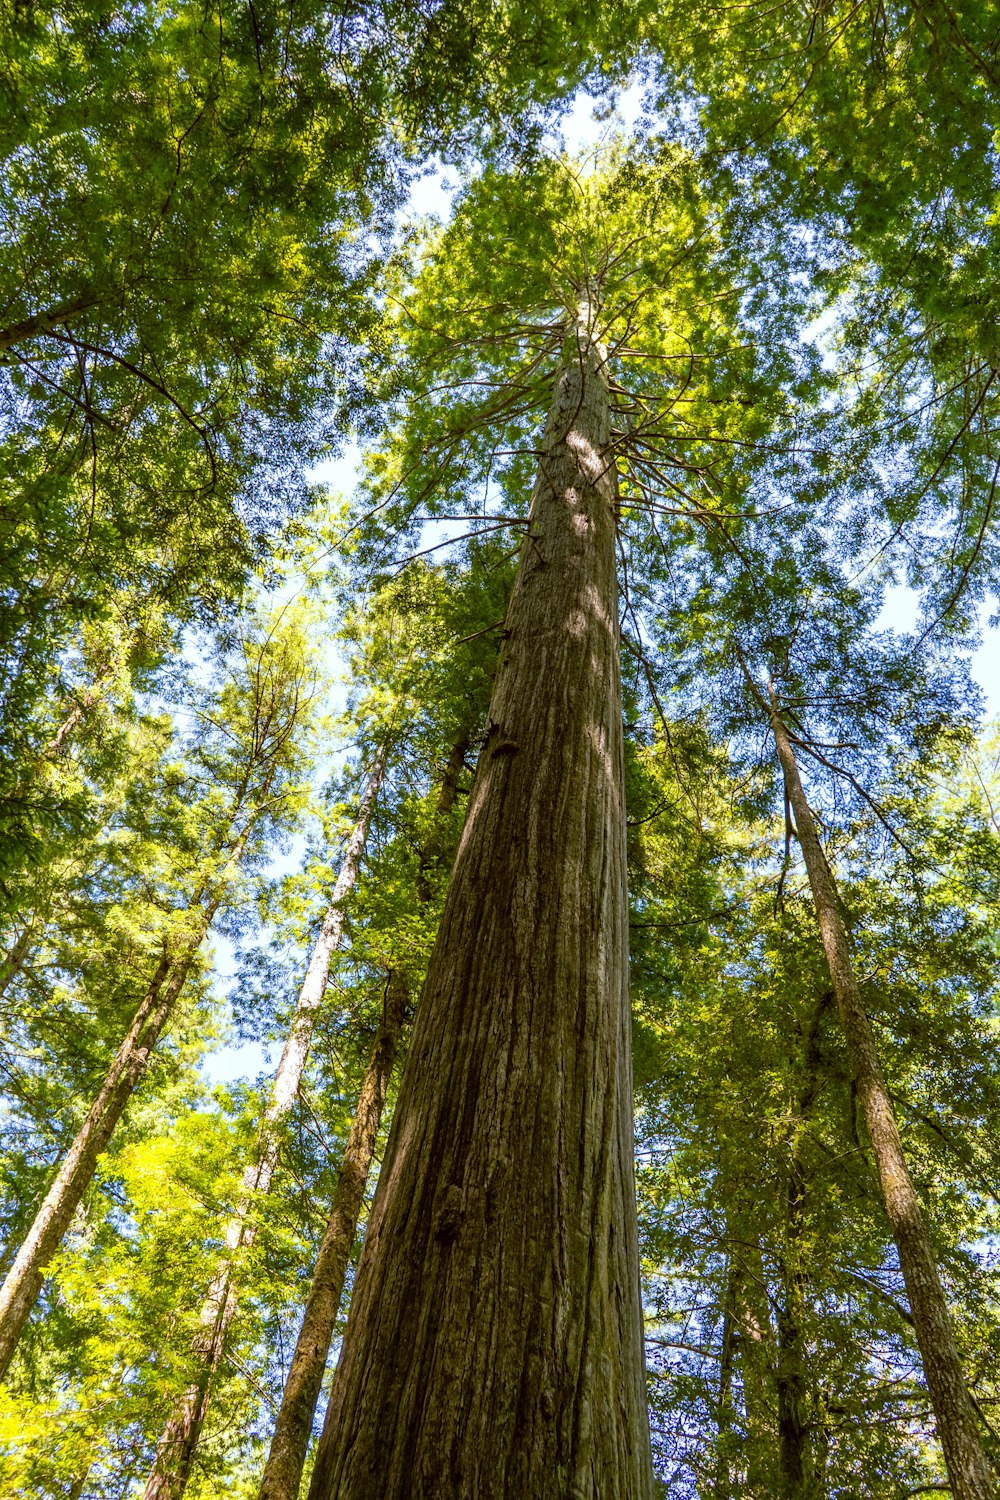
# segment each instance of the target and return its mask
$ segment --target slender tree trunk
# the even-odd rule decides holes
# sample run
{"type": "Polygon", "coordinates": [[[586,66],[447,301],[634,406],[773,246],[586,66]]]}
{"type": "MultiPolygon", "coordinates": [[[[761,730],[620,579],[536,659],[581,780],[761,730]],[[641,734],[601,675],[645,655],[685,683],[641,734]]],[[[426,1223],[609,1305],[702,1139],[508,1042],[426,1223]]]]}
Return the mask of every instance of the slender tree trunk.
{"type": "Polygon", "coordinates": [[[80,1500],[80,1496],[82,1495],[93,1467],[93,1462],[87,1464],[86,1469],[82,1471],[72,1483],[67,1495],[67,1500],[80,1500]]]}
{"type": "Polygon", "coordinates": [[[196,954],[219,904],[219,894],[198,911],[196,925],[178,953],[165,952],[127,1033],[84,1120],[66,1155],[0,1290],[0,1379],[5,1375],[26,1322],[44,1281],[44,1269],[57,1249],[92,1178],[98,1157],[106,1146],[148,1064],[153,1049],[179,995],[196,954]]]}
{"type": "Polygon", "coordinates": [[[978,1423],[954,1339],[948,1309],[927,1229],[906,1163],[888,1092],[880,1069],[874,1039],[853,968],[849,938],[840,911],[835,882],[824,855],[801,782],[792,745],[772,692],[769,712],[776,745],[806,867],[854,1078],[879,1177],[884,1203],[899,1256],[936,1421],[955,1500],[990,1500],[994,1493],[992,1475],[981,1445],[978,1423]]]}
{"type": "Polygon", "coordinates": [[[279,1155],[282,1125],[295,1103],[307,1059],[317,1015],[325,992],[332,961],[342,938],[346,898],[355,885],[365,846],[369,821],[384,775],[387,753],[384,745],[378,751],[363,794],[334,889],[306,973],[273,1082],[270,1101],[261,1123],[255,1159],[244,1172],[240,1202],[224,1233],[228,1258],[209,1290],[199,1318],[199,1328],[192,1347],[198,1372],[166,1423],[144,1493],[144,1500],[177,1500],[183,1495],[210,1401],[212,1379],[219,1365],[238,1302],[238,1288],[233,1275],[233,1258],[252,1243],[255,1233],[254,1208],[268,1192],[279,1155]]]}
{"type": "Polygon", "coordinates": [[[716,1467],[713,1491],[714,1500],[729,1500],[732,1491],[730,1451],[734,1414],[733,1389],[738,1265],[734,1256],[730,1254],[726,1283],[723,1312],[723,1325],[716,1418],[717,1432],[716,1467]]]}
{"type": "Polygon", "coordinates": [[[441,779],[436,808],[437,824],[426,846],[421,850],[416,879],[417,899],[426,905],[432,898],[432,872],[442,869],[445,859],[454,855],[454,844],[444,838],[442,825],[444,818],[452,809],[457,797],[460,778],[470,746],[472,730],[465,727],[453,743],[441,779]]]}
{"type": "Polygon", "coordinates": [[[804,1330],[807,1280],[803,1242],[807,1183],[807,1172],[802,1150],[800,1123],[809,1117],[820,1089],[821,1081],[818,1040],[823,1011],[832,996],[823,996],[818,1003],[806,1038],[803,1060],[803,1078],[796,1102],[787,1186],[785,1230],[785,1244],[779,1260],[781,1292],[776,1311],[777,1337],[776,1383],[778,1410],[779,1454],[783,1491],[788,1500],[812,1500],[815,1494],[809,1445],[809,1427],[805,1412],[808,1361],[804,1330]]]}
{"type": "Polygon", "coordinates": [[[31,925],[27,924],[0,963],[0,998],[5,993],[9,985],[19,972],[30,949],[32,930],[31,925]]]}
{"type": "Polygon", "coordinates": [[[310,1292],[277,1419],[259,1493],[259,1500],[297,1500],[313,1419],[331,1345],[366,1184],[374,1155],[386,1094],[406,1014],[408,991],[404,976],[393,973],[389,981],[381,1027],[365,1073],[333,1197],[331,1212],[315,1265],[310,1292]]]}
{"type": "Polygon", "coordinates": [[[604,362],[585,308],[557,377],[499,669],[470,805],[416,1021],[365,1243],[328,1415],[330,1442],[318,1459],[310,1494],[321,1500],[552,1500],[640,1500],[652,1493],[634,1197],[622,740],[615,544],[616,483],[604,362]]]}
{"type": "Polygon", "coordinates": [[[66,323],[83,311],[96,304],[98,299],[84,295],[55,305],[48,309],[36,313],[22,321],[0,330],[0,352],[5,351],[24,341],[50,332],[66,323]]]}
{"type": "MultiPolygon", "coordinates": [[[[403,975],[394,975],[381,1032],[364,1080],[323,1244],[317,1259],[312,1286],[276,1425],[258,1500],[277,1500],[281,1496],[297,1498],[316,1408],[335,1327],[351,1248],[356,1234],[365,1184],[372,1162],[385,1096],[407,1005],[408,989],[403,975]]],[[[432,898],[431,873],[442,866],[446,850],[440,825],[454,806],[472,730],[465,728],[454,742],[444,771],[437,800],[436,826],[420,856],[416,881],[418,901],[426,905],[432,898]]],[[[330,1438],[325,1425],[318,1450],[322,1454],[330,1438]]]]}
{"type": "Polygon", "coordinates": [[[82,693],[58,729],[44,746],[41,753],[43,757],[52,757],[58,754],[67,738],[71,735],[83,717],[99,701],[105,685],[112,676],[112,666],[108,663],[95,677],[93,681],[82,693]]]}
{"type": "MultiPolygon", "coordinates": [[[[786,1260],[782,1265],[782,1297],[776,1312],[777,1334],[777,1357],[776,1380],[778,1407],[779,1454],[783,1493],[787,1500],[804,1500],[807,1495],[807,1430],[803,1415],[804,1397],[804,1370],[802,1360],[802,1323],[803,1301],[800,1270],[786,1260]]],[[[794,1184],[789,1185],[787,1258],[795,1253],[794,1240],[801,1206],[794,1184]]]]}
{"type": "MultiPolygon", "coordinates": [[[[365,1184],[371,1165],[387,1087],[405,1014],[408,991],[400,976],[393,977],[398,987],[390,996],[384,1023],[364,1080],[323,1244],[317,1259],[312,1286],[276,1425],[258,1500],[297,1499],[315,1413],[341,1301],[348,1262],[356,1233],[365,1184]]],[[[452,745],[441,782],[436,809],[438,824],[454,807],[472,735],[466,728],[452,745]]],[[[435,831],[421,853],[417,875],[417,899],[426,904],[431,898],[431,872],[442,864],[446,851],[439,831],[435,831]]],[[[322,1454],[329,1440],[329,1424],[325,1424],[318,1451],[322,1454]]]]}

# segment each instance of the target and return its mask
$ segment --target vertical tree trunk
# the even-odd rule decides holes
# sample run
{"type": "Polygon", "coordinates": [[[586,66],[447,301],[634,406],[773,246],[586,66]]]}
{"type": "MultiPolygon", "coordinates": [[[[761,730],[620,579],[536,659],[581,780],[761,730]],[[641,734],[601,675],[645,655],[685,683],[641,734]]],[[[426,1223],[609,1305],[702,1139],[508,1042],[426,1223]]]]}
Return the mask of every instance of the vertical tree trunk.
{"type": "Polygon", "coordinates": [[[418,901],[427,905],[432,897],[432,873],[443,868],[445,860],[454,857],[454,843],[444,836],[443,821],[454,805],[458,794],[460,778],[470,746],[474,725],[465,725],[452,745],[440,783],[436,808],[436,825],[426,845],[421,849],[416,877],[416,892],[418,901]]]}
{"type": "MultiPolygon", "coordinates": [[[[363,1083],[322,1247],[318,1256],[309,1298],[277,1419],[258,1500],[297,1500],[316,1408],[332,1340],[367,1179],[373,1157],[388,1083],[407,1006],[408,988],[403,975],[393,975],[382,1027],[363,1083]]],[[[466,726],[452,746],[439,789],[436,808],[436,826],[420,855],[416,879],[417,900],[425,905],[432,899],[431,873],[442,866],[446,850],[440,825],[455,803],[472,731],[466,726]]],[[[323,1452],[329,1441],[329,1429],[325,1424],[318,1451],[323,1452]]]]}
{"type": "Polygon", "coordinates": [[[924,1370],[955,1500],[990,1500],[994,1493],[992,1475],[981,1444],[975,1409],[967,1388],[930,1239],[907,1166],[886,1085],[881,1074],[874,1039],[853,968],[849,938],[840,911],[835,883],[822,849],[800,779],[792,745],[772,693],[769,713],[788,798],[793,811],[854,1079],[877,1168],[885,1207],[900,1259],[924,1370]]]}
{"type": "Polygon", "coordinates": [[[144,1500],[179,1500],[185,1489],[210,1400],[212,1379],[219,1364],[238,1301],[238,1288],[233,1276],[233,1258],[254,1240],[253,1209],[269,1190],[279,1153],[282,1126],[297,1098],[317,1016],[325,991],[332,961],[342,938],[346,898],[355,885],[365,846],[369,821],[384,775],[388,748],[382,746],[377,751],[322,926],[313,950],[273,1082],[270,1102],[261,1123],[255,1159],[244,1172],[240,1202],[225,1231],[227,1260],[211,1286],[199,1317],[199,1329],[192,1348],[198,1372],[166,1423],[144,1493],[144,1500]]]}
{"type": "Polygon", "coordinates": [[[92,1178],[98,1157],[106,1146],[148,1064],[153,1049],[170,1014],[221,899],[218,894],[198,911],[194,928],[178,952],[164,954],[129,1029],[82,1124],[66,1155],[0,1290],[0,1379],[5,1375],[26,1322],[44,1281],[44,1269],[57,1249],[92,1178]]]}
{"type": "Polygon", "coordinates": [[[92,1461],[72,1482],[71,1486],[67,1494],[67,1500],[80,1500],[80,1496],[82,1495],[93,1467],[92,1461]]]}
{"type": "Polygon", "coordinates": [[[719,1374],[719,1387],[716,1410],[717,1441],[715,1474],[713,1492],[714,1500],[730,1500],[732,1489],[730,1450],[734,1416],[733,1387],[738,1269],[735,1257],[731,1254],[729,1258],[723,1309],[723,1326],[719,1374]]]}
{"type": "Polygon", "coordinates": [[[835,997],[829,991],[819,998],[805,1038],[802,1061],[802,1079],[795,1102],[786,1195],[785,1242],[778,1260],[781,1293],[776,1306],[777,1341],[776,1376],[780,1468],[784,1493],[788,1500],[816,1500],[819,1490],[809,1440],[810,1425],[805,1410],[809,1362],[805,1328],[807,1286],[806,1251],[802,1243],[806,1217],[807,1174],[801,1139],[802,1127],[811,1114],[822,1084],[819,1036],[823,1013],[835,997]]]}
{"type": "Polygon", "coordinates": [[[332,1201],[331,1212],[315,1265],[310,1291],[277,1418],[258,1500],[297,1500],[312,1424],[335,1327],[367,1178],[371,1167],[386,1094],[405,1018],[408,991],[404,976],[394,973],[389,981],[381,1027],[365,1074],[332,1201]]]}
{"type": "Polygon", "coordinates": [[[30,949],[32,930],[30,922],[24,928],[4,957],[0,962],[0,998],[5,992],[9,985],[19,972],[30,949]]]}
{"type": "Polygon", "coordinates": [[[321,1500],[552,1500],[639,1500],[652,1492],[634,1197],[622,741],[615,543],[616,482],[604,361],[585,308],[558,374],[532,499],[530,534],[522,552],[484,744],[414,1031],[366,1238],[328,1415],[330,1442],[316,1463],[311,1494],[321,1500]]]}

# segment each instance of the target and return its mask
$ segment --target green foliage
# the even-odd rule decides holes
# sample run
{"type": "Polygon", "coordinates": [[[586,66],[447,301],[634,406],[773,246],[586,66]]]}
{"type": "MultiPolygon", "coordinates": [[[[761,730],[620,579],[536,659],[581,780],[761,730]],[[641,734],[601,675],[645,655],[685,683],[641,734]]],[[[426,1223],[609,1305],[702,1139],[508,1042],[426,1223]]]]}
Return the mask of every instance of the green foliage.
{"type": "Polygon", "coordinates": [[[384,747],[387,767],[307,1070],[253,1241],[231,1268],[242,1295],[188,1494],[253,1496],[346,1131],[390,976],[403,975],[416,1004],[486,721],[516,552],[525,545],[538,435],[568,330],[587,317],[608,351],[619,491],[638,1174],[654,1446],[661,1492],[704,1500],[895,1500],[945,1482],[903,1287],[861,1127],[807,887],[778,791],[762,696],[772,683],[794,734],[855,945],[858,971],[977,1403],[992,1428],[997,1407],[997,932],[1000,868],[995,734],[976,738],[976,696],[962,660],[980,602],[996,587],[996,18],[988,6],[825,4],[814,8],[366,3],[362,6],[0,3],[0,924],[1,1232],[9,1261],[162,952],[218,894],[223,940],[238,944],[239,974],[225,998],[205,955],[62,1247],[0,1405],[0,1488],[14,1495],[120,1500],[141,1492],[164,1420],[193,1375],[192,1341],[267,1100],[267,1075],[209,1087],[203,1072],[220,1041],[280,1048],[366,773],[384,747]],[[543,130],[581,79],[607,101],[641,49],[659,118],[584,160],[552,156],[543,130]],[[393,216],[433,150],[465,173],[450,222],[395,233],[393,216]],[[362,485],[342,512],[309,490],[304,470],[354,427],[366,443],[362,485]],[[904,578],[923,592],[923,618],[908,637],[878,629],[885,586],[904,578]],[[320,716],[332,635],[348,672],[347,709],[335,726],[320,716]],[[331,627],[318,565],[334,553],[337,621],[331,627]],[[790,1487],[786,1460],[794,1432],[807,1488],[790,1487]]]}

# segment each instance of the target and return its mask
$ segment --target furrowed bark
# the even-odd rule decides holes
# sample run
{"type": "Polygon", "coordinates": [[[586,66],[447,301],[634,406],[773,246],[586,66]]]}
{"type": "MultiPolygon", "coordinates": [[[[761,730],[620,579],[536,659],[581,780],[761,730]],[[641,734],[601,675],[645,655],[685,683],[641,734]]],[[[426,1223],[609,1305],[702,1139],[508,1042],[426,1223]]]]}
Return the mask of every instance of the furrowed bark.
{"type": "Polygon", "coordinates": [[[307,1304],[276,1421],[258,1500],[297,1500],[316,1407],[330,1349],[367,1180],[372,1163],[388,1085],[406,1015],[408,992],[404,976],[394,974],[389,982],[381,1027],[364,1077],[332,1201],[331,1212],[316,1262],[307,1304]]]}
{"type": "Polygon", "coordinates": [[[241,1199],[224,1235],[228,1253],[226,1262],[210,1288],[199,1317],[199,1329],[192,1347],[198,1373],[167,1420],[144,1492],[144,1500],[178,1500],[184,1493],[209,1405],[212,1380],[224,1352],[227,1337],[238,1303],[238,1288],[233,1276],[233,1259],[254,1241],[253,1207],[268,1193],[279,1154],[282,1125],[295,1103],[308,1055],[317,1014],[324,995],[332,962],[341,940],[345,915],[344,902],[355,884],[365,846],[370,816],[384,776],[387,750],[383,745],[377,752],[319,935],[313,949],[273,1083],[270,1102],[261,1122],[255,1158],[243,1175],[241,1199]]]}
{"type": "Polygon", "coordinates": [[[21,1334],[43,1284],[45,1268],[55,1253],[93,1176],[97,1160],[107,1144],[149,1062],[150,1055],[183,987],[196,953],[210,925],[221,897],[216,896],[199,913],[195,929],[179,954],[164,953],[130,1027],[70,1148],[0,1289],[0,1378],[5,1377],[21,1334]]]}
{"type": "Polygon", "coordinates": [[[310,1493],[314,1500],[516,1500],[643,1500],[652,1493],[634,1201],[622,739],[615,539],[616,483],[604,362],[585,310],[557,376],[497,680],[467,817],[421,1001],[366,1238],[328,1415],[330,1443],[318,1458],[310,1493]]]}
{"type": "Polygon", "coordinates": [[[885,1208],[899,1256],[938,1431],[955,1500],[990,1500],[994,1493],[993,1477],[982,1448],[977,1418],[954,1339],[947,1304],[921,1208],[908,1169],[870,1025],[854,972],[849,938],[840,911],[835,883],[817,836],[814,819],[804,793],[793,748],[772,692],[769,710],[771,724],[807,872],[855,1084],[878,1173],[885,1208]]]}

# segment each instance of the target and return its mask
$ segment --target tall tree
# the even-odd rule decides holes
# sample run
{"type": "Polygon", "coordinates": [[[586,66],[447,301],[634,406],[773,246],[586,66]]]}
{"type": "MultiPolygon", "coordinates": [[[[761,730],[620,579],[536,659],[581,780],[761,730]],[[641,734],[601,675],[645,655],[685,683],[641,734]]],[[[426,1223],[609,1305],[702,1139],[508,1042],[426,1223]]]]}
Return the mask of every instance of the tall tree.
{"type": "Polygon", "coordinates": [[[279,636],[272,630],[261,642],[245,644],[239,656],[240,674],[222,685],[216,709],[223,716],[221,728],[216,729],[210,708],[205,717],[222,743],[221,753],[206,742],[202,752],[206,765],[219,779],[199,809],[207,824],[208,848],[203,851],[195,889],[177,912],[169,912],[149,945],[158,960],[132,1021],[12,1263],[0,1294],[0,1369],[5,1374],[42,1284],[45,1268],[57,1248],[92,1177],[96,1164],[145,1072],[161,1031],[171,1016],[202,943],[252,839],[278,812],[297,768],[303,717],[308,703],[307,676],[294,630],[279,636]]]}
{"type": "Polygon", "coordinates": [[[901,1145],[898,1128],[854,970],[849,939],[840,908],[834,881],[817,834],[814,818],[804,793],[792,744],[772,688],[770,695],[769,717],[813,897],[819,927],[851,1061],[852,1072],[877,1167],[887,1214],[899,1253],[919,1345],[952,1487],[959,1500],[988,1500],[994,1493],[994,1479],[982,1447],[978,1421],[953,1335],[948,1308],[924,1218],[901,1145]]]}
{"type": "Polygon", "coordinates": [[[526,527],[485,745],[404,1078],[331,1399],[329,1445],[313,1473],[314,1497],[353,1495],[369,1470],[390,1486],[412,1482],[413,1455],[457,1495],[467,1485],[537,1487],[563,1481],[614,1493],[644,1493],[649,1483],[646,1441],[628,1300],[631,1224],[625,983],[617,930],[623,880],[612,841],[622,828],[616,567],[618,538],[678,498],[681,514],[715,518],[722,476],[783,418],[790,368],[771,342],[742,342],[735,327],[727,266],[707,220],[691,159],[662,140],[635,154],[611,152],[592,176],[571,161],[544,163],[514,179],[487,172],[465,195],[449,229],[433,244],[415,288],[400,287],[398,323],[408,362],[387,391],[401,420],[371,460],[361,549],[373,565],[385,565],[390,531],[415,533],[425,514],[485,531],[526,527]],[[558,1315],[570,1343],[582,1306],[541,1259],[566,1243],[561,1199],[546,1199],[552,1174],[578,1183],[593,1227],[579,1230],[604,1268],[590,1280],[595,1336],[617,1339],[604,1388],[621,1413],[566,1431],[575,1391],[587,1402],[582,1343],[546,1352],[509,1325],[500,1268],[524,1264],[525,1280],[512,1281],[506,1301],[524,1307],[529,1267],[545,1304],[542,1327],[558,1315]],[[513,1444],[504,1459],[462,1424],[457,1394],[443,1395],[432,1424],[418,1391],[455,1359],[464,1383],[488,1392],[491,1442],[513,1444]],[[472,1339],[452,1354],[455,1326],[442,1327],[448,1297],[468,1296],[471,1258],[490,1271],[472,1339]],[[536,1164],[527,1182],[493,1197],[464,1164],[470,1151],[506,1183],[511,1155],[536,1164]],[[583,1187],[593,1113],[608,1110],[602,1161],[611,1198],[583,1187]],[[547,1079],[546,1120],[514,1111],[522,1067],[547,1079]],[[580,1109],[581,1162],[560,1160],[551,1136],[565,1110],[580,1109]],[[570,1021],[558,1008],[566,985],[587,1018],[580,1057],[565,1058],[570,1021]],[[488,1123],[476,1117],[482,1090],[503,1087],[503,1138],[490,1141],[488,1123]],[[512,1261],[507,1242],[514,1217],[535,1227],[512,1261]],[[520,1431],[515,1398],[553,1415],[520,1431]],[[610,1015],[592,1012],[591,986],[604,969],[610,1015]],[[386,1350],[415,1349],[411,1380],[386,1350]],[[387,1403],[399,1410],[390,1444],[379,1426],[387,1403]],[[510,1338],[509,1370],[483,1353],[510,1338]],[[618,513],[618,473],[627,475],[628,512],[618,513]],[[547,964],[551,1009],[535,1000],[547,964]],[[510,1082],[495,1083],[504,1054],[513,1058],[510,1082]],[[430,1077],[458,1080],[432,1100],[430,1077]],[[618,1333],[604,1298],[621,1296],[618,1333]],[[535,1006],[530,1044],[524,994],[535,1006]],[[570,949],[557,936],[560,924],[575,935],[570,949]],[[365,1403],[375,1377],[385,1397],[365,1403]],[[549,407],[541,441],[532,424],[549,407]],[[531,510],[522,507],[533,474],[531,510]]]}
{"type": "MultiPolygon", "coordinates": [[[[316,1407],[336,1324],[361,1211],[363,1194],[372,1166],[391,1075],[409,1009],[411,977],[402,966],[391,972],[386,983],[381,1019],[369,1063],[364,1074],[331,1205],[330,1214],[316,1260],[310,1290],[275,1424],[258,1500],[297,1500],[316,1407]]],[[[435,797],[435,815],[427,843],[419,856],[416,897],[423,909],[436,905],[434,875],[450,862],[453,841],[446,836],[459,792],[459,781],[474,731],[477,705],[475,697],[465,706],[468,714],[449,753],[435,797]]],[[[317,1453],[317,1463],[322,1466],[331,1428],[325,1425],[317,1453]]]]}
{"type": "Polygon", "coordinates": [[[253,1242],[259,1199],[269,1192],[278,1158],[284,1125],[299,1092],[318,1013],[345,923],[345,903],[355,883],[363,855],[371,813],[385,774],[387,746],[379,746],[359,801],[356,820],[345,848],[342,864],[307,967],[272,1086],[271,1097],[260,1126],[253,1159],[244,1171],[241,1200],[224,1233],[229,1259],[216,1276],[199,1316],[199,1330],[193,1350],[197,1375],[165,1425],[145,1491],[146,1500],[173,1500],[184,1493],[210,1399],[212,1379],[223,1355],[239,1295],[239,1254],[253,1242]]]}
{"type": "Polygon", "coordinates": [[[445,1494],[542,1494],[567,1484],[586,1494],[643,1496],[651,1484],[642,1383],[641,1322],[633,1204],[621,725],[614,538],[616,505],[605,356],[597,340],[598,290],[584,281],[564,341],[531,509],[532,540],[522,552],[484,749],[407,1060],[331,1398],[331,1443],[311,1482],[316,1496],[445,1494]],[[476,1390],[479,1421],[470,1424],[465,1392],[476,1390]]]}

